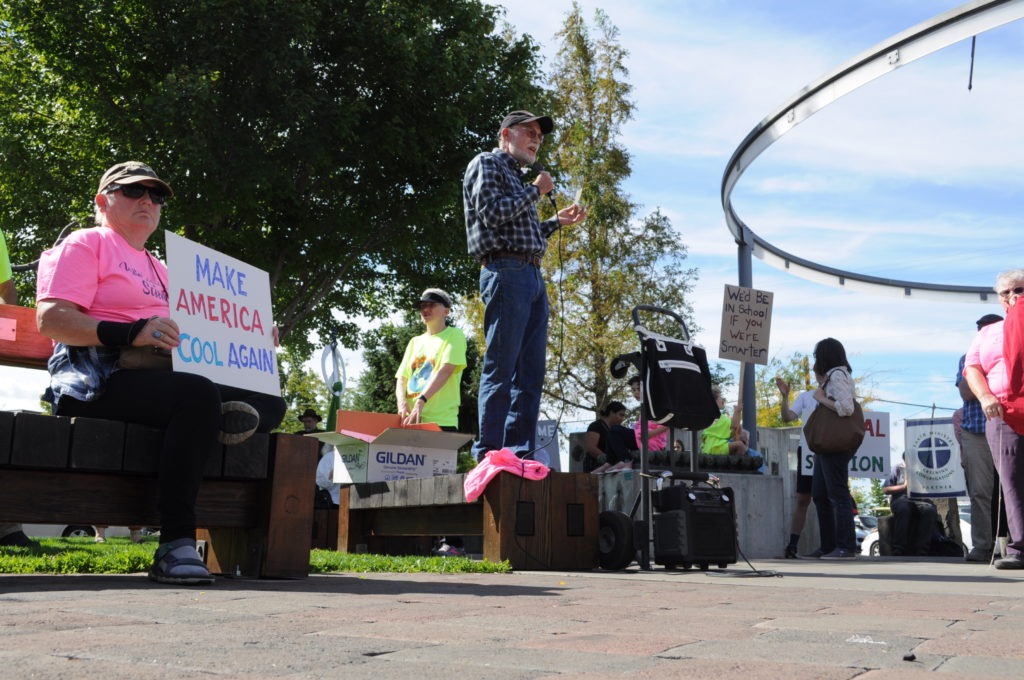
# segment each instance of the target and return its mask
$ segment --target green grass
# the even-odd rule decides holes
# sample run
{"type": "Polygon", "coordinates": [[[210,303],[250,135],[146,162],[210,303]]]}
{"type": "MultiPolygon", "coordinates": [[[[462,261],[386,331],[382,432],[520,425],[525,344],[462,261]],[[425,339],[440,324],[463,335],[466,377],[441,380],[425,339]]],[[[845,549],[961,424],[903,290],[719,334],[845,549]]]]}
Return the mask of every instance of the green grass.
{"type": "MultiPolygon", "coordinates": [[[[128,574],[148,571],[158,544],[158,538],[146,537],[141,544],[134,544],[127,538],[108,538],[106,543],[96,544],[91,537],[76,538],[38,538],[42,548],[36,550],[25,548],[0,546],[0,574],[128,574]]],[[[310,556],[310,573],[456,573],[508,573],[512,571],[507,561],[498,563],[460,558],[409,556],[393,556],[341,553],[324,550],[312,550],[310,556]]]]}
{"type": "Polygon", "coordinates": [[[443,573],[511,573],[512,569],[507,561],[496,563],[485,560],[477,561],[464,557],[401,556],[343,553],[319,549],[311,551],[310,562],[310,573],[334,573],[345,572],[368,573],[373,572],[396,573],[415,573],[420,572],[443,573]]]}
{"type": "Polygon", "coordinates": [[[134,544],[127,538],[108,538],[106,543],[98,544],[90,537],[36,539],[42,544],[40,549],[0,546],[0,573],[11,574],[39,573],[58,574],[121,574],[148,571],[159,541],[154,537],[146,537],[141,544],[134,544]]]}

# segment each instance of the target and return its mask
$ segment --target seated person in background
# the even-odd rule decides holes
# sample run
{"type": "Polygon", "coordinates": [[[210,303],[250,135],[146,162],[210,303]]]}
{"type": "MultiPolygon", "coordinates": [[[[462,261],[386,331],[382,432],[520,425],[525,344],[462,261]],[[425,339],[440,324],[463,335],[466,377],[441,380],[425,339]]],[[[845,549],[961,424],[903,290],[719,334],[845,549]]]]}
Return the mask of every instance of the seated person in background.
{"type": "Polygon", "coordinates": [[[715,386],[712,390],[719,408],[723,412],[721,416],[701,432],[701,453],[709,455],[748,455],[760,457],[759,452],[749,449],[749,433],[741,427],[740,421],[741,415],[741,404],[737,402],[731,418],[724,413],[726,402],[719,387],[715,386]]]}
{"type": "MultiPolygon", "coordinates": [[[[669,455],[667,449],[667,438],[669,428],[661,424],[648,422],[647,430],[648,442],[649,464],[654,465],[669,465],[669,455]]],[[[642,379],[640,375],[634,375],[628,381],[634,397],[640,404],[639,408],[643,409],[642,379]]],[[[637,446],[642,445],[642,435],[639,414],[633,425],[637,446]]]]}
{"type": "Polygon", "coordinates": [[[690,464],[690,458],[686,451],[681,439],[675,439],[672,444],[672,448],[674,459],[674,465],[679,467],[688,468],[690,464]]]}
{"type": "Polygon", "coordinates": [[[615,434],[612,428],[622,425],[626,418],[628,411],[622,402],[612,401],[599,412],[599,418],[588,426],[583,443],[584,450],[583,471],[597,473],[613,469],[623,469],[631,466],[629,455],[622,437],[615,434]]]}
{"type": "Polygon", "coordinates": [[[341,484],[333,481],[333,475],[335,456],[333,446],[325,445],[322,452],[316,471],[316,481],[318,492],[316,498],[315,507],[319,508],[330,507],[338,507],[340,503],[340,490],[341,484]]]}
{"type": "MultiPolygon", "coordinates": [[[[18,303],[17,291],[12,277],[13,273],[4,236],[0,231],[0,303],[14,305],[18,303]]],[[[40,547],[39,543],[26,536],[20,523],[0,523],[0,546],[16,546],[36,549],[40,547]]]]}
{"type": "MultiPolygon", "coordinates": [[[[109,525],[94,525],[95,533],[94,541],[97,543],[106,543],[106,530],[109,525]]],[[[140,526],[129,526],[130,536],[130,540],[134,543],[141,543],[143,539],[141,531],[142,527],[140,526]]]]}
{"type": "Polygon", "coordinates": [[[890,506],[893,517],[892,529],[890,537],[891,554],[898,556],[913,556],[928,555],[931,541],[937,522],[937,509],[931,501],[926,499],[911,499],[907,494],[905,455],[903,460],[894,467],[882,492],[890,495],[890,506]]]}
{"type": "Polygon", "coordinates": [[[154,368],[125,368],[120,365],[121,354],[130,350],[169,354],[180,342],[178,325],[169,315],[166,266],[149,253],[145,244],[159,225],[162,207],[174,192],[147,164],[131,161],[114,165],[103,174],[94,198],[96,227],[74,231],[64,241],[41,254],[37,280],[37,322],[40,332],[56,341],[48,363],[54,415],[122,420],[163,430],[157,467],[160,540],[149,575],[153,581],[174,584],[209,584],[213,579],[196,550],[196,502],[208,455],[217,443],[237,444],[255,432],[268,432],[279,425],[286,411],[283,398],[216,384],[201,375],[154,368]]]}

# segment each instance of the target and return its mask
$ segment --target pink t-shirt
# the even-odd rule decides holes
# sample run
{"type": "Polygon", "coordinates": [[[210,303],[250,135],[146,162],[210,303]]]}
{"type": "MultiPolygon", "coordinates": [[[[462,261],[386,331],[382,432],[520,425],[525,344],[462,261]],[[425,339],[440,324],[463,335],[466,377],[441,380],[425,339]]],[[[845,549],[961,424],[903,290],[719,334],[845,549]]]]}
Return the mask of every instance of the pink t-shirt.
{"type": "Polygon", "coordinates": [[[1000,321],[984,327],[977,332],[965,357],[965,372],[967,367],[976,366],[985,374],[989,388],[995,396],[1002,399],[1008,395],[1008,380],[1005,363],[1003,358],[1004,322],[1000,321]]]}
{"type": "Polygon", "coordinates": [[[169,316],[166,266],[146,251],[134,249],[118,232],[104,226],[72,232],[62,243],[44,252],[39,262],[37,280],[37,302],[49,299],[63,299],[78,305],[86,314],[100,320],[127,322],[155,316],[169,316]]]}
{"type": "MultiPolygon", "coordinates": [[[[668,431],[666,430],[654,435],[648,435],[648,451],[662,451],[666,450],[668,431]]],[[[642,446],[641,433],[641,425],[638,419],[633,425],[633,429],[638,446],[642,446]]],[[[656,423],[648,423],[648,433],[653,429],[660,426],[656,423]]]]}

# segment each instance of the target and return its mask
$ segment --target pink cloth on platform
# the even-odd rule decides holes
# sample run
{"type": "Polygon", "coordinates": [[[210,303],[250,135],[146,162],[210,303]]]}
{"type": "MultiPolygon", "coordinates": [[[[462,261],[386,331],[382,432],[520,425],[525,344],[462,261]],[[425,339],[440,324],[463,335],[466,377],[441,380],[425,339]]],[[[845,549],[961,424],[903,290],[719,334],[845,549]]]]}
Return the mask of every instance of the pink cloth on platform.
{"type": "Polygon", "coordinates": [[[464,482],[464,491],[467,502],[473,502],[483,493],[487,485],[498,473],[505,471],[532,480],[539,480],[545,478],[550,471],[548,467],[536,460],[519,458],[509,449],[487,451],[484,457],[466,476],[464,482]]]}

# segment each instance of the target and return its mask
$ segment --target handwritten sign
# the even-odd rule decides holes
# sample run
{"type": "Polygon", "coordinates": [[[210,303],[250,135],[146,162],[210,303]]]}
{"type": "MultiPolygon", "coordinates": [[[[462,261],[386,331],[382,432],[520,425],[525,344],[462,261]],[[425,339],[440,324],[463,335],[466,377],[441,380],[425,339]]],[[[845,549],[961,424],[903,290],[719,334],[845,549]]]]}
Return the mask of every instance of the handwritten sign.
{"type": "Polygon", "coordinates": [[[166,241],[171,317],[179,325],[181,345],[172,353],[174,370],[202,375],[217,383],[280,396],[280,382],[273,336],[272,308],[268,273],[166,230],[166,241]]]}
{"type": "Polygon", "coordinates": [[[767,365],[770,329],[773,299],[773,293],[744,287],[733,286],[726,284],[724,294],[721,338],[718,357],[743,362],[767,365]]]}

